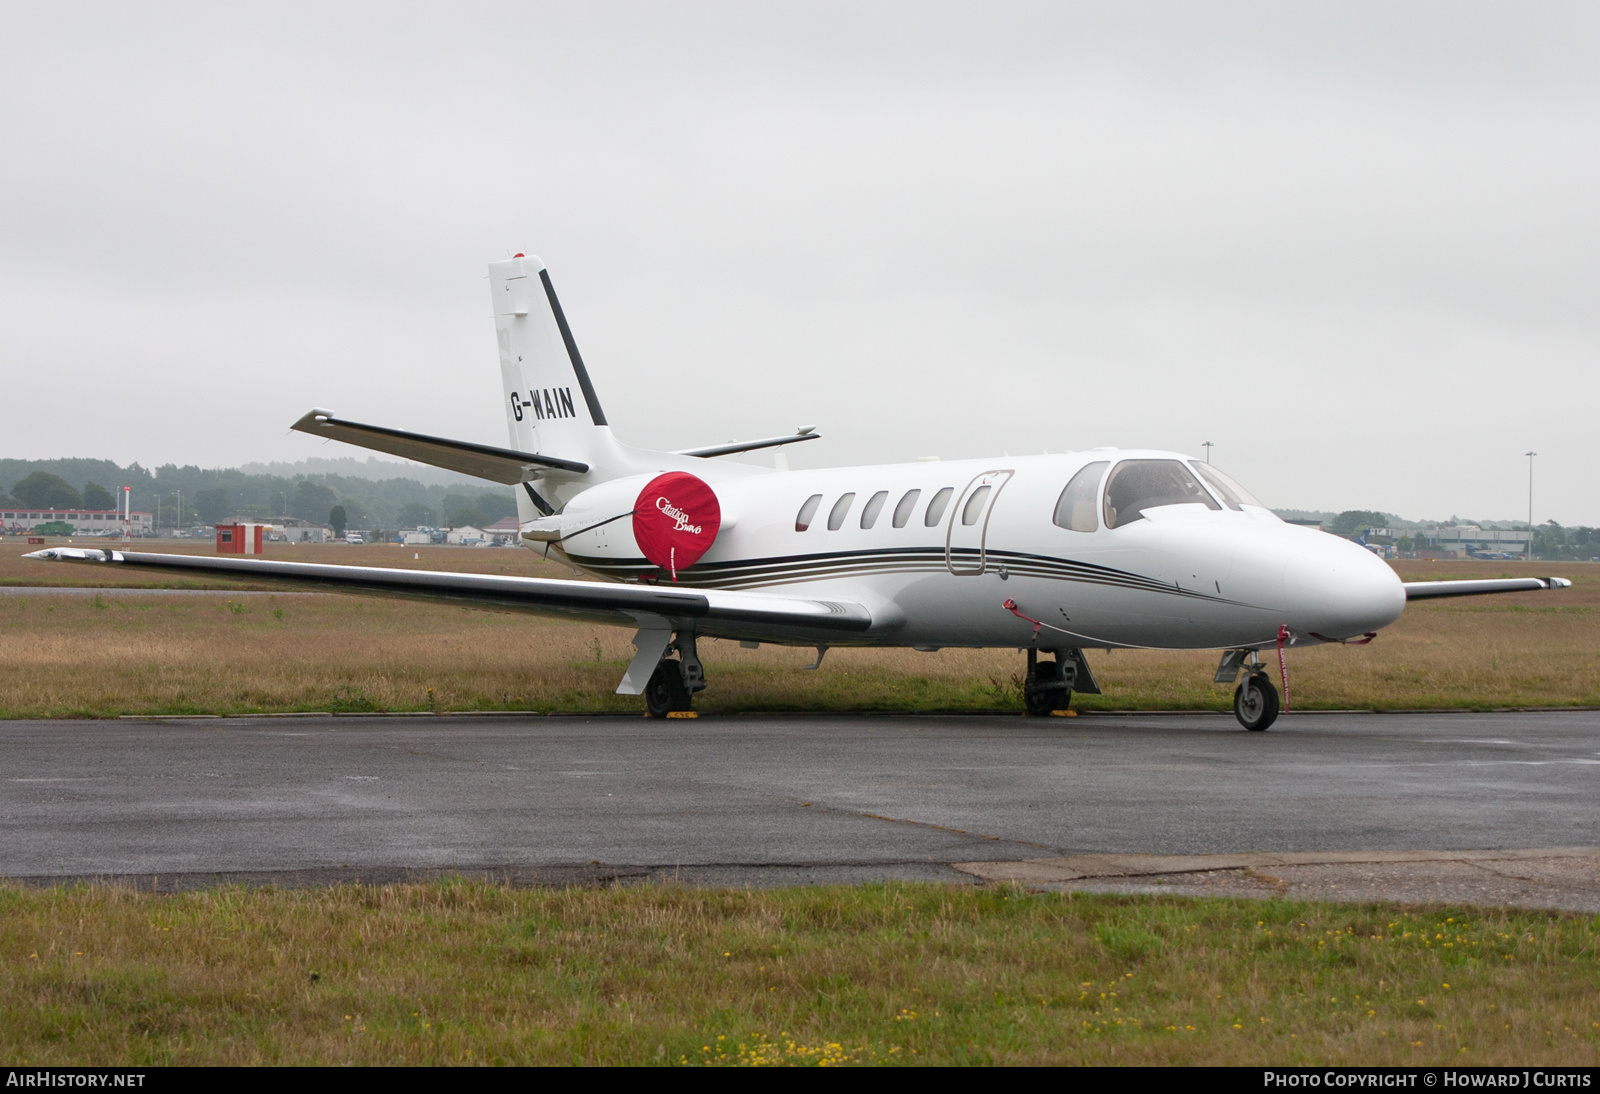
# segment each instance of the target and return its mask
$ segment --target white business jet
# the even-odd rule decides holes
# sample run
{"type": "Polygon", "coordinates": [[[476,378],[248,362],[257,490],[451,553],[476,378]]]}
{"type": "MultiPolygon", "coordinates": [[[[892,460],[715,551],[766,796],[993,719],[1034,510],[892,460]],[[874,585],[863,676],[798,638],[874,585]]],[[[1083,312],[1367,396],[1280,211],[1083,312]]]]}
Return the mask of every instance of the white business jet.
{"type": "Polygon", "coordinates": [[[706,682],[696,643],[706,637],[817,648],[817,665],[829,646],[1014,647],[1026,651],[1025,707],[1036,716],[1066,710],[1072,692],[1099,693],[1082,649],[1214,649],[1222,652],[1216,683],[1234,683],[1236,717],[1249,730],[1265,730],[1279,713],[1280,695],[1261,663],[1260,652],[1317,643],[1364,642],[1399,617],[1408,599],[1555,588],[1570,583],[1561,578],[1406,583],[1363,546],[1281,521],[1238,484],[1208,464],[1164,451],[1097,450],[1063,455],[785,471],[719,461],[716,457],[813,440],[810,427],[791,435],[668,453],[630,448],[615,439],[542,261],[521,255],[489,266],[510,444],[506,449],[358,423],[319,408],[292,428],[516,487],[523,543],[603,581],[556,580],[89,549],[47,549],[28,556],[155,569],[218,572],[361,593],[448,600],[489,608],[557,615],[635,628],[636,654],[616,691],[643,697],[651,716],[685,713],[706,682]]]}

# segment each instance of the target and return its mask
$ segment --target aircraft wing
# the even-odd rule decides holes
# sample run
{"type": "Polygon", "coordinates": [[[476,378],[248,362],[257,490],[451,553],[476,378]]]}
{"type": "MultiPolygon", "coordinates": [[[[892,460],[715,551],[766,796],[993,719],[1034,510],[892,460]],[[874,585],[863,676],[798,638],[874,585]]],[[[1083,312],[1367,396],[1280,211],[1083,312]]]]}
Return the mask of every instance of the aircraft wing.
{"type": "Polygon", "coordinates": [[[291,429],[344,442],[487,480],[513,485],[553,470],[581,475],[589,471],[585,463],[469,442],[458,441],[339,419],[329,410],[313,409],[293,424],[291,429]]]}
{"type": "Polygon", "coordinates": [[[1558,577],[1530,578],[1409,582],[1403,583],[1407,600],[1451,597],[1534,590],[1562,588],[1572,585],[1570,580],[1558,577]]]}
{"type": "Polygon", "coordinates": [[[626,626],[687,627],[713,637],[745,637],[804,642],[836,640],[872,627],[872,612],[860,604],[737,591],[683,590],[660,586],[287,562],[274,560],[131,552],[92,548],[49,548],[23,556],[30,559],[262,580],[291,587],[450,602],[497,610],[564,616],[626,626]]]}

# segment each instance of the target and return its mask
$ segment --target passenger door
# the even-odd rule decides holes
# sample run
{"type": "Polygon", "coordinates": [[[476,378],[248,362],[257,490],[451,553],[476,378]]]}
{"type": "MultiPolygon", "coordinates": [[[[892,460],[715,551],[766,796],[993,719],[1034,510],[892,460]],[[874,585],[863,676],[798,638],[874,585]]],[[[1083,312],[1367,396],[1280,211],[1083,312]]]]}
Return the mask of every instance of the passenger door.
{"type": "Polygon", "coordinates": [[[990,470],[974,476],[951,507],[947,525],[946,562],[949,573],[958,576],[978,576],[986,571],[986,533],[993,507],[1002,489],[1014,474],[1013,470],[990,470]]]}

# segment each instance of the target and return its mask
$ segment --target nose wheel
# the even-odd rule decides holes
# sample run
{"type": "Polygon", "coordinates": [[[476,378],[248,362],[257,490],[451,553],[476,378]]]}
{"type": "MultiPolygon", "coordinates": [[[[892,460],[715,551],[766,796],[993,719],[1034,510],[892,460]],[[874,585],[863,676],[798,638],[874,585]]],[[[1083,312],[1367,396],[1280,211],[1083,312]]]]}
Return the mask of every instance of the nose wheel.
{"type": "Polygon", "coordinates": [[[1235,691],[1233,702],[1235,717],[1247,731],[1264,731],[1274,722],[1280,711],[1280,698],[1277,690],[1265,673],[1249,673],[1235,691]]]}

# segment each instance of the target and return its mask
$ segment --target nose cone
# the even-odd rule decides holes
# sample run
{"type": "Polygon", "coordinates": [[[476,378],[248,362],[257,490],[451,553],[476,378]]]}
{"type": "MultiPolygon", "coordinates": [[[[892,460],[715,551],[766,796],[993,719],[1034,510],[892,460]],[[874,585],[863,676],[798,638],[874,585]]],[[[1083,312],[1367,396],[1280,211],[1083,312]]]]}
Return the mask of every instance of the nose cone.
{"type": "Polygon", "coordinates": [[[1398,619],[1405,606],[1405,591],[1397,574],[1372,552],[1354,543],[1309,529],[1293,544],[1283,579],[1295,631],[1328,639],[1349,638],[1376,631],[1398,619]]]}

